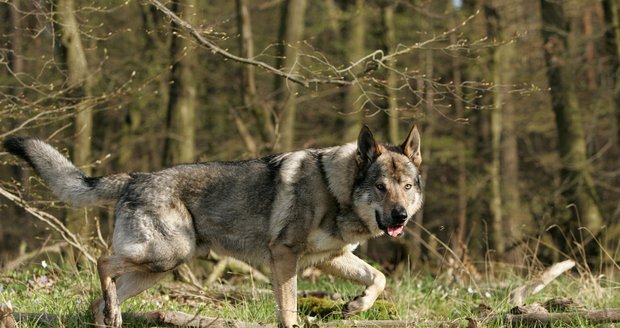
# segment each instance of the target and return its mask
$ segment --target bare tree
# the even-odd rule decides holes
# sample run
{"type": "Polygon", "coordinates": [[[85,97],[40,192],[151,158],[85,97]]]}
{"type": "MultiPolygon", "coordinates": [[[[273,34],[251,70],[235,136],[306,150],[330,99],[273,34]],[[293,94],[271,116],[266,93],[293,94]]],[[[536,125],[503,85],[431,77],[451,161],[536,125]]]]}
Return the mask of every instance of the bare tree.
{"type": "MultiPolygon", "coordinates": [[[[89,68],[81,38],[80,28],[75,15],[74,0],[55,0],[55,21],[60,39],[59,45],[63,64],[66,70],[66,82],[70,96],[73,98],[74,141],[72,154],[74,163],[82,166],[82,171],[86,174],[91,174],[92,170],[88,164],[92,161],[93,105],[91,100],[94,81],[93,76],[89,68]]],[[[67,216],[67,227],[79,236],[86,236],[94,233],[94,226],[87,216],[77,212],[73,212],[67,216]]],[[[68,257],[73,260],[73,254],[68,257]]]]}
{"type": "Polygon", "coordinates": [[[518,66],[515,37],[518,33],[520,11],[510,7],[511,1],[495,0],[486,4],[486,10],[489,24],[492,30],[491,34],[499,44],[493,49],[492,68],[492,79],[495,85],[493,96],[494,109],[491,115],[492,131],[493,166],[492,175],[494,198],[494,237],[496,249],[502,256],[508,246],[515,244],[531,231],[531,223],[522,208],[519,184],[519,156],[517,140],[517,127],[515,123],[515,107],[518,103],[511,92],[515,83],[515,71],[511,68],[518,66]],[[495,208],[499,204],[500,208],[495,208]]]}
{"type": "MultiPolygon", "coordinates": [[[[241,68],[241,94],[243,106],[253,117],[256,124],[256,130],[259,131],[261,143],[269,146],[268,148],[272,147],[275,139],[275,135],[272,111],[264,101],[260,101],[257,96],[257,92],[255,72],[255,65],[243,65],[241,68]]],[[[240,56],[244,58],[253,58],[255,55],[252,28],[251,17],[246,0],[236,0],[237,19],[239,35],[239,40],[240,56]]],[[[254,154],[255,156],[258,150],[254,148],[254,154]]],[[[252,138],[249,135],[244,138],[252,138]]]]}
{"type": "Polygon", "coordinates": [[[603,225],[603,220],[596,190],[594,186],[590,172],[590,165],[586,152],[586,143],[582,124],[583,118],[575,90],[574,79],[569,73],[569,45],[567,37],[569,33],[569,22],[565,15],[563,6],[561,2],[546,0],[541,0],[542,24],[542,32],[548,81],[550,87],[551,105],[554,113],[558,139],[558,150],[562,163],[561,175],[563,182],[563,193],[568,203],[571,212],[570,219],[563,222],[562,227],[578,235],[577,227],[581,226],[586,227],[592,233],[596,235],[603,225]]]}
{"type": "MultiPolygon", "coordinates": [[[[278,67],[291,72],[295,72],[298,67],[298,51],[299,43],[302,39],[304,30],[304,21],[306,6],[306,0],[285,0],[282,5],[278,42],[278,67]]],[[[295,102],[298,85],[289,83],[284,78],[276,77],[275,82],[275,88],[277,95],[276,111],[280,116],[279,123],[280,127],[281,141],[279,147],[282,150],[291,150],[294,144],[297,107],[295,102]]]]}

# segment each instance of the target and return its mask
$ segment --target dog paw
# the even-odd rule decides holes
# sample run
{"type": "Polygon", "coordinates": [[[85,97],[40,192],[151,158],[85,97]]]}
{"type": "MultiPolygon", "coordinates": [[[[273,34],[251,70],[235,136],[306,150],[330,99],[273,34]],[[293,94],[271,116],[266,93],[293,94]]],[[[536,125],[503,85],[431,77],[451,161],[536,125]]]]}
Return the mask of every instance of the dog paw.
{"type": "Polygon", "coordinates": [[[122,319],[121,315],[120,308],[117,304],[110,306],[109,307],[107,303],[104,307],[103,313],[104,320],[103,320],[106,327],[109,327],[120,328],[122,324],[122,319]]]}
{"type": "Polygon", "coordinates": [[[110,313],[106,313],[106,316],[104,320],[105,325],[108,327],[120,328],[122,325],[122,318],[119,310],[117,310],[110,313]]]}
{"type": "Polygon", "coordinates": [[[351,316],[366,310],[370,308],[375,301],[369,297],[365,295],[359,295],[344,305],[342,312],[344,318],[348,318],[351,316]]]}
{"type": "Polygon", "coordinates": [[[105,327],[104,316],[103,311],[104,313],[104,304],[105,306],[103,299],[99,298],[93,302],[91,306],[92,314],[94,318],[96,328],[97,327],[105,327]]]}

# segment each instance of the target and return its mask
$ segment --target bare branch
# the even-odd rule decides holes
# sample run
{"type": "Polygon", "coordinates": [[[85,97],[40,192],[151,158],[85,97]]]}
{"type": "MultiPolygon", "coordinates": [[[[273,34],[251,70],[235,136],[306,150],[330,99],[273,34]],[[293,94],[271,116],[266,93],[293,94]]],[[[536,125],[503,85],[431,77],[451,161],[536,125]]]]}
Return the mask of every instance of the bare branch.
{"type": "Polygon", "coordinates": [[[266,63],[249,58],[240,57],[229,52],[221,48],[206,38],[195,28],[190,24],[176,15],[158,0],[147,0],[149,2],[174,22],[185,30],[203,46],[209,49],[214,53],[222,56],[228,59],[245,64],[253,65],[261,68],[269,72],[273,73],[290,81],[301,85],[305,87],[308,87],[313,84],[325,84],[348,85],[352,84],[352,82],[341,79],[328,79],[314,78],[310,79],[298,76],[285,72],[266,63]]]}

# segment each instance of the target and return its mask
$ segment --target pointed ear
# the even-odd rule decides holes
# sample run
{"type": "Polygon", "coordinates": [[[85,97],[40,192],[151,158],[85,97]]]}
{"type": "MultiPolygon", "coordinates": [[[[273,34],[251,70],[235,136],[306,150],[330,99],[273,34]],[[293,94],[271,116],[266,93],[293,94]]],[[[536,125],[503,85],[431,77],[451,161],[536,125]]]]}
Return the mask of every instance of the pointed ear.
{"type": "Polygon", "coordinates": [[[422,158],[420,148],[420,135],[416,125],[413,125],[406,139],[401,146],[404,155],[411,159],[411,160],[418,168],[422,162],[422,158]]]}
{"type": "Polygon", "coordinates": [[[381,154],[379,149],[370,130],[366,125],[361,130],[357,142],[357,149],[359,161],[358,160],[359,164],[368,163],[372,162],[381,154]]]}

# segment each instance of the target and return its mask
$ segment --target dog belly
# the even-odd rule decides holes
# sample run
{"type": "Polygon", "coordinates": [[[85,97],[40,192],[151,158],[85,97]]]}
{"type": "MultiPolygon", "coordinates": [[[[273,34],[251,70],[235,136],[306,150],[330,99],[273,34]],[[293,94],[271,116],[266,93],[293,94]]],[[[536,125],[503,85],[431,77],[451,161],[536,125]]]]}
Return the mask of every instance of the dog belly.
{"type": "Polygon", "coordinates": [[[229,244],[216,243],[212,243],[211,246],[212,251],[219,255],[224,256],[228,256],[245,262],[253,266],[258,266],[268,264],[270,259],[270,250],[266,247],[259,247],[247,245],[247,247],[241,246],[230,247],[229,244]]]}
{"type": "Polygon", "coordinates": [[[256,224],[259,222],[264,222],[265,218],[253,216],[247,216],[245,217],[228,218],[218,217],[210,217],[197,224],[198,240],[199,245],[204,244],[210,249],[219,255],[230,256],[255,265],[261,265],[269,262],[270,254],[268,243],[269,237],[267,224],[256,224]]]}

